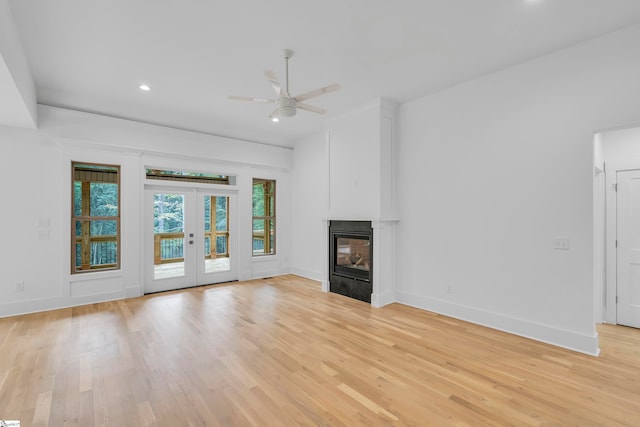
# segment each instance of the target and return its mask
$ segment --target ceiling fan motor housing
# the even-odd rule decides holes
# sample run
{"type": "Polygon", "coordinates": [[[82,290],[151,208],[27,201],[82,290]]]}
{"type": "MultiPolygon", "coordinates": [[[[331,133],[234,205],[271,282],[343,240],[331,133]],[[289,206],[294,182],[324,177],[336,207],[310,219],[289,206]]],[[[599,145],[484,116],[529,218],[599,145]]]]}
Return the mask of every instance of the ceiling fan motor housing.
{"type": "Polygon", "coordinates": [[[276,102],[277,106],[278,115],[282,117],[292,117],[296,115],[296,110],[297,104],[294,98],[280,97],[276,102]]]}

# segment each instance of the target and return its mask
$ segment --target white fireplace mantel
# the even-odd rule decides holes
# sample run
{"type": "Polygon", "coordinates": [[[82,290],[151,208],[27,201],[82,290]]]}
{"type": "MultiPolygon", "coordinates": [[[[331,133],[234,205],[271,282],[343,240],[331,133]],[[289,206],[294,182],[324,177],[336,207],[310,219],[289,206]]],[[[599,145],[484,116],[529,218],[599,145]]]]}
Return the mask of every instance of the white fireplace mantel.
{"type": "Polygon", "coordinates": [[[373,307],[382,307],[391,303],[395,302],[395,267],[396,263],[395,256],[395,229],[398,219],[343,218],[322,218],[325,238],[324,239],[325,244],[324,251],[325,255],[321,283],[323,292],[329,292],[329,223],[331,220],[350,221],[371,221],[373,232],[373,262],[371,303],[373,307]]]}

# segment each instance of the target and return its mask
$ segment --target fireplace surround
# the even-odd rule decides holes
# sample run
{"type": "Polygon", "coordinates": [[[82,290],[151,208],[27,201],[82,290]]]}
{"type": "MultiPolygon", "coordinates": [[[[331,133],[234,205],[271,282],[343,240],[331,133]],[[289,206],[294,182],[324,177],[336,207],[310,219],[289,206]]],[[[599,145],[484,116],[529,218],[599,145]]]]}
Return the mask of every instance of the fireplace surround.
{"type": "Polygon", "coordinates": [[[370,303],[373,290],[373,231],[371,221],[358,221],[330,220],[329,225],[329,291],[370,303]]]}

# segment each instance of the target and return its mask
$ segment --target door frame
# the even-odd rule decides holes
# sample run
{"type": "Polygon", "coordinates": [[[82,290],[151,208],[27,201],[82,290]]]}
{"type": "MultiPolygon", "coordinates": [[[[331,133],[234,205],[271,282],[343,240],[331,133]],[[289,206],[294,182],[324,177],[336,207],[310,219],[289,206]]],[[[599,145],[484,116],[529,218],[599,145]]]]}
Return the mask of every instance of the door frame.
{"type": "MultiPolygon", "coordinates": [[[[145,184],[143,189],[142,224],[142,233],[143,238],[142,247],[143,272],[142,288],[144,294],[164,291],[164,289],[153,289],[148,285],[154,281],[153,260],[154,256],[148,222],[153,216],[153,211],[149,211],[153,201],[148,195],[154,192],[179,193],[185,193],[185,203],[191,197],[193,212],[186,211],[185,220],[188,228],[185,228],[185,242],[191,238],[186,234],[194,232],[194,245],[185,244],[185,276],[179,276],[184,282],[172,289],[178,289],[238,280],[238,240],[238,213],[237,190],[205,187],[201,185],[187,185],[186,184],[169,182],[158,184],[145,184]],[[230,270],[222,272],[208,273],[201,272],[197,269],[203,266],[198,257],[204,258],[204,230],[200,222],[203,218],[198,212],[203,208],[204,204],[200,199],[206,195],[229,197],[228,216],[229,237],[227,242],[230,266],[230,270]],[[216,278],[210,282],[203,280],[207,277],[216,278]],[[187,258],[187,249],[190,253],[187,258]],[[191,222],[194,226],[188,226],[191,222]]],[[[159,279],[158,283],[170,281],[175,284],[181,279],[159,279]]]]}
{"type": "Polygon", "coordinates": [[[605,222],[606,226],[605,249],[605,277],[603,307],[604,314],[603,319],[606,323],[617,324],[617,263],[618,261],[616,243],[617,235],[617,193],[615,189],[617,182],[617,176],[618,172],[633,170],[640,170],[640,159],[636,158],[607,161],[605,171],[605,201],[606,205],[605,222]]]}

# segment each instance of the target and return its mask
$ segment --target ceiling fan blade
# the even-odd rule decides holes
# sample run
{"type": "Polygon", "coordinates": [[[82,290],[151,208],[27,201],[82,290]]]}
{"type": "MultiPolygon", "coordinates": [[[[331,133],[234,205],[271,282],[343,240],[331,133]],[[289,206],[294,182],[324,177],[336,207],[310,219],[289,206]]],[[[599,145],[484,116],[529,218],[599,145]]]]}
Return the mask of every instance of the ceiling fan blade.
{"type": "Polygon", "coordinates": [[[328,93],[338,90],[342,87],[338,84],[334,84],[312,91],[294,97],[295,100],[299,102],[328,93]]]}
{"type": "Polygon", "coordinates": [[[317,107],[302,103],[298,102],[297,104],[297,108],[298,108],[308,111],[320,114],[326,114],[327,110],[317,107]]]}
{"type": "Polygon", "coordinates": [[[239,96],[231,96],[227,97],[231,100],[246,101],[265,103],[272,103],[276,101],[272,99],[262,98],[253,97],[239,96]]]}
{"type": "Polygon", "coordinates": [[[278,97],[285,95],[286,95],[280,84],[278,79],[273,70],[267,70],[264,74],[271,84],[278,97]]]}

